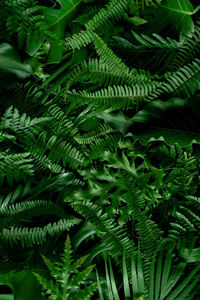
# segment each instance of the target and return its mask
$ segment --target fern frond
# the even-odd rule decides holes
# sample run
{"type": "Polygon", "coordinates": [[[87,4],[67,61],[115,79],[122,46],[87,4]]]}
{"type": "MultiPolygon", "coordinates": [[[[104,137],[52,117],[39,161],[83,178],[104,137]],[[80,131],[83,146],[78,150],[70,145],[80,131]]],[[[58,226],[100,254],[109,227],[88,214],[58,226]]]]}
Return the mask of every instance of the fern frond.
{"type": "Polygon", "coordinates": [[[185,206],[181,205],[180,205],[176,208],[174,208],[173,213],[174,221],[169,223],[171,227],[169,231],[169,238],[176,241],[179,240],[186,240],[185,236],[186,238],[187,236],[187,243],[189,247],[192,245],[193,241],[197,239],[197,233],[199,229],[200,225],[200,219],[199,215],[200,205],[199,199],[193,196],[186,196],[185,206]]]}
{"type": "MultiPolygon", "coordinates": [[[[34,211],[34,209],[35,209],[39,208],[38,213],[34,212],[33,214],[36,215],[43,214],[43,212],[46,208],[46,212],[48,209],[48,214],[52,213],[51,212],[57,215],[62,216],[64,217],[65,215],[62,208],[59,206],[50,201],[40,200],[36,200],[32,201],[27,201],[21,202],[7,206],[3,205],[1,207],[0,215],[7,216],[8,216],[12,215],[26,212],[29,210],[34,211]]],[[[12,201],[13,203],[13,198],[12,201]]]]}
{"type": "Polygon", "coordinates": [[[102,104],[106,107],[125,108],[133,105],[136,105],[142,101],[153,99],[155,97],[157,97],[157,88],[163,84],[152,82],[152,83],[136,84],[131,87],[129,86],[109,86],[106,88],[95,91],[97,92],[89,93],[84,91],[77,93],[75,90],[67,92],[67,95],[71,101],[75,101],[82,104],[87,103],[94,103],[102,105],[102,104]]]}
{"type": "Polygon", "coordinates": [[[46,240],[48,236],[52,237],[63,232],[80,223],[80,220],[76,218],[68,220],[62,219],[57,222],[53,223],[50,223],[42,228],[43,227],[34,227],[30,228],[26,227],[12,227],[8,229],[6,228],[3,229],[0,235],[0,239],[1,239],[7,242],[13,247],[15,243],[16,244],[20,243],[23,248],[26,247],[31,247],[34,245],[39,245],[43,244],[46,240]]]}
{"type": "Polygon", "coordinates": [[[102,60],[94,59],[89,59],[89,61],[88,62],[84,61],[81,65],[79,65],[70,72],[69,77],[67,84],[67,90],[71,88],[71,86],[77,83],[77,82],[84,83],[93,83],[98,84],[98,86],[120,85],[126,84],[127,85],[132,85],[133,81],[133,79],[131,76],[129,77],[124,76],[116,67],[116,69],[111,71],[107,66],[102,60]]]}
{"type": "Polygon", "coordinates": [[[48,156],[42,153],[38,153],[38,151],[40,152],[38,148],[33,148],[35,149],[31,149],[31,157],[33,158],[34,162],[34,166],[37,171],[42,170],[44,170],[49,169],[51,173],[58,174],[64,173],[65,172],[64,168],[57,163],[52,162],[52,160],[47,157],[48,156]]]}
{"type": "Polygon", "coordinates": [[[129,69],[119,57],[113,53],[113,52],[106,44],[98,35],[95,35],[95,46],[97,53],[100,57],[101,61],[108,67],[108,69],[116,73],[116,72],[120,73],[119,72],[126,78],[129,78],[129,81],[130,79],[132,84],[134,81],[133,75],[131,74],[129,69]]]}
{"type": "Polygon", "coordinates": [[[89,144],[95,142],[99,143],[98,142],[98,140],[100,137],[104,137],[106,136],[110,133],[113,132],[113,129],[110,127],[106,125],[102,125],[102,124],[95,130],[89,131],[89,132],[82,135],[79,135],[75,137],[75,140],[80,144],[89,144]]]}
{"type": "Polygon", "coordinates": [[[5,20],[3,24],[6,24],[5,29],[7,32],[9,38],[12,38],[13,36],[17,37],[19,48],[23,48],[29,44],[33,33],[36,33],[38,39],[43,40],[48,31],[47,27],[43,20],[43,16],[37,13],[37,7],[34,0],[26,0],[28,1],[20,0],[9,0],[3,3],[1,10],[3,11],[5,20]]]}
{"type": "Polygon", "coordinates": [[[25,184],[23,185],[21,184],[17,186],[17,187],[12,190],[9,190],[8,194],[4,195],[3,192],[0,196],[0,203],[1,211],[4,215],[4,211],[6,211],[8,207],[8,206],[12,205],[15,201],[26,196],[27,196],[30,191],[31,187],[31,181],[27,180],[25,184]]]}
{"type": "Polygon", "coordinates": [[[53,105],[48,106],[48,111],[47,109],[46,117],[50,119],[48,123],[48,125],[53,131],[57,136],[67,137],[71,136],[75,136],[77,134],[78,130],[74,125],[73,119],[68,117],[64,110],[61,108],[56,104],[51,104],[53,105]]]}
{"type": "MultiPolygon", "coordinates": [[[[57,173],[60,169],[58,165],[61,161],[64,167],[65,167],[67,163],[79,165],[83,165],[83,163],[86,163],[86,153],[82,153],[76,146],[69,142],[55,135],[53,135],[49,138],[47,137],[46,132],[42,132],[38,137],[36,146],[33,145],[31,151],[34,155],[38,162],[41,167],[44,163],[44,165],[48,164],[48,159],[51,162],[49,166],[50,169],[57,173]],[[46,152],[48,152],[48,156],[47,157],[46,152]]],[[[63,167],[62,170],[63,172],[63,167]]]]}
{"type": "Polygon", "coordinates": [[[94,265],[89,266],[82,270],[79,269],[87,257],[87,256],[82,257],[73,263],[72,262],[72,255],[71,242],[68,235],[65,245],[64,252],[62,255],[62,262],[53,263],[46,257],[42,256],[45,264],[46,264],[50,272],[51,276],[54,280],[48,280],[44,277],[39,274],[34,273],[38,279],[44,289],[46,294],[50,294],[50,299],[61,299],[63,298],[70,299],[72,296],[74,300],[82,299],[85,300],[90,300],[92,296],[97,288],[97,283],[89,284],[87,280],[88,275],[93,271],[94,265]]]}
{"type": "Polygon", "coordinates": [[[12,106],[8,108],[1,119],[1,129],[8,129],[8,128],[13,131],[16,132],[28,129],[28,128],[36,126],[42,123],[50,121],[51,119],[50,117],[44,118],[35,118],[31,120],[30,116],[29,118],[24,112],[20,117],[19,111],[15,108],[13,111],[13,106],[12,106]]]}
{"type": "Polygon", "coordinates": [[[66,46],[71,48],[74,49],[78,48],[79,49],[84,46],[85,46],[94,40],[94,34],[92,33],[96,32],[99,33],[105,30],[105,27],[108,28],[123,15],[124,11],[128,6],[129,1],[127,0],[110,0],[108,4],[103,8],[89,21],[85,24],[85,26],[86,30],[74,35],[70,38],[67,38],[66,42],[66,46]]]}
{"type": "Polygon", "coordinates": [[[142,46],[152,49],[150,48],[156,49],[154,48],[160,49],[164,49],[173,50],[171,49],[177,50],[184,46],[185,42],[184,40],[178,42],[175,40],[168,37],[165,39],[161,36],[155,33],[152,34],[153,37],[148,36],[144,34],[138,35],[136,32],[132,31],[133,36],[142,46]]]}
{"type": "Polygon", "coordinates": [[[5,178],[9,184],[10,185],[12,185],[14,181],[18,181],[22,179],[25,180],[30,176],[33,176],[35,171],[34,169],[33,160],[31,157],[30,153],[27,152],[14,154],[8,154],[4,152],[0,152],[0,186],[4,181],[5,178]]]}
{"type": "Polygon", "coordinates": [[[136,189],[135,188],[135,192],[131,187],[133,186],[127,178],[123,178],[124,183],[124,187],[125,185],[128,192],[127,191],[126,197],[127,201],[127,205],[129,209],[132,213],[132,217],[136,222],[136,229],[139,239],[141,242],[141,246],[146,259],[150,261],[152,253],[158,248],[162,238],[162,232],[156,223],[147,216],[144,208],[146,204],[143,193],[142,193],[136,189]]]}
{"type": "Polygon", "coordinates": [[[0,143],[3,142],[9,141],[14,142],[15,142],[16,138],[15,136],[7,133],[5,133],[2,131],[0,131],[0,143]]]}
{"type": "Polygon", "coordinates": [[[51,120],[51,118],[50,117],[46,118],[33,118],[32,121],[30,117],[28,117],[24,112],[21,116],[17,108],[13,109],[13,106],[12,106],[8,108],[4,114],[1,119],[0,128],[2,130],[6,130],[8,129],[15,133],[19,135],[23,138],[27,138],[31,140],[32,140],[35,144],[36,140],[35,136],[39,134],[41,130],[41,126],[40,125],[47,122],[51,120]]]}
{"type": "Polygon", "coordinates": [[[85,47],[89,44],[93,42],[95,37],[94,32],[86,31],[81,31],[80,33],[76,34],[73,35],[72,38],[67,38],[66,41],[66,45],[65,43],[66,48],[70,48],[74,50],[77,49],[81,49],[79,48],[85,47]]]}
{"type": "Polygon", "coordinates": [[[93,17],[85,26],[87,31],[98,31],[98,32],[103,28],[105,31],[105,28],[109,28],[109,23],[112,22],[112,23],[119,20],[123,14],[126,9],[128,5],[129,1],[125,0],[111,0],[105,7],[100,10],[98,14],[93,17]]]}
{"type": "Polygon", "coordinates": [[[199,85],[200,77],[200,61],[199,59],[195,59],[192,63],[185,66],[181,68],[176,72],[171,73],[167,73],[165,76],[167,82],[163,86],[162,88],[164,92],[181,96],[182,95],[188,98],[200,89],[200,83],[199,85]]]}
{"type": "Polygon", "coordinates": [[[133,0],[136,6],[140,8],[144,9],[145,6],[149,7],[153,6],[155,7],[160,4],[161,4],[163,0],[133,0]]]}
{"type": "Polygon", "coordinates": [[[55,295],[53,294],[59,295],[59,290],[55,283],[51,280],[45,278],[39,274],[34,272],[32,273],[35,275],[39,282],[41,284],[47,295],[55,295]]]}
{"type": "Polygon", "coordinates": [[[76,286],[78,286],[83,283],[84,283],[89,274],[91,273],[94,268],[94,265],[90,266],[89,266],[84,270],[80,272],[72,278],[70,282],[69,281],[70,285],[76,286]]]}
{"type": "Polygon", "coordinates": [[[94,204],[88,202],[82,201],[84,202],[75,201],[77,202],[69,204],[79,213],[83,216],[90,222],[92,227],[94,227],[96,234],[101,238],[103,242],[109,250],[112,256],[116,258],[120,256],[123,250],[123,248],[127,249],[128,254],[131,249],[132,245],[127,235],[125,228],[116,225],[113,220],[109,217],[107,213],[103,213],[102,209],[98,206],[94,204]]]}
{"type": "Polygon", "coordinates": [[[200,51],[200,21],[197,21],[195,25],[194,32],[192,33],[192,37],[186,37],[184,41],[184,45],[180,47],[178,52],[176,56],[171,65],[170,64],[168,69],[175,70],[176,70],[188,63],[191,63],[195,56],[196,57],[197,57],[200,51]]]}

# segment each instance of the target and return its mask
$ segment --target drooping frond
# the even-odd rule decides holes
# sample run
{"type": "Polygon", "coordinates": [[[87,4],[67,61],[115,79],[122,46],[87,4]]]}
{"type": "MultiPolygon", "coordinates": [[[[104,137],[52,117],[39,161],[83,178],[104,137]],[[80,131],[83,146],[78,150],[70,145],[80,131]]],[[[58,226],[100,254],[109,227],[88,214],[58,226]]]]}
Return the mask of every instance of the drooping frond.
{"type": "Polygon", "coordinates": [[[133,35],[133,36],[142,46],[152,49],[150,48],[157,49],[169,49],[167,50],[173,49],[178,50],[179,48],[184,46],[185,42],[184,40],[178,42],[175,40],[168,37],[165,39],[161,36],[155,33],[152,34],[152,37],[147,35],[143,34],[140,35],[133,31],[131,31],[133,35]]]}
{"type": "Polygon", "coordinates": [[[137,31],[131,31],[133,36],[127,40],[127,37],[115,36],[113,38],[115,42],[112,47],[116,48],[116,52],[119,53],[119,47],[120,49],[120,53],[127,63],[131,65],[145,69],[151,70],[151,72],[156,72],[157,74],[161,74],[167,70],[169,70],[169,68],[175,59],[178,52],[185,44],[185,40],[183,39],[179,41],[168,37],[166,38],[158,34],[154,33],[150,35],[142,34],[138,34],[137,31]]]}
{"type": "Polygon", "coordinates": [[[5,152],[1,152],[0,155],[0,185],[2,185],[5,179],[10,184],[8,185],[12,185],[14,181],[20,181],[21,179],[26,180],[28,176],[33,176],[35,172],[34,168],[33,159],[31,158],[31,154],[27,152],[14,154],[9,154],[5,152]]]}
{"type": "Polygon", "coordinates": [[[133,189],[133,185],[128,177],[124,177],[121,182],[126,188],[127,192],[125,196],[127,200],[127,206],[132,213],[132,218],[136,223],[136,229],[139,239],[141,242],[141,246],[146,259],[150,260],[153,252],[159,247],[162,237],[162,232],[157,225],[152,219],[148,217],[145,210],[146,202],[143,193],[137,190],[137,188],[133,189]]]}
{"type": "Polygon", "coordinates": [[[67,93],[68,97],[69,97],[70,101],[75,101],[82,104],[87,103],[93,103],[102,105],[102,103],[105,107],[109,107],[122,108],[128,107],[131,105],[135,105],[140,102],[148,99],[152,99],[156,97],[157,87],[162,86],[159,82],[157,83],[152,83],[136,84],[131,87],[126,85],[122,86],[109,86],[105,88],[92,93],[90,93],[83,91],[78,93],[74,90],[67,93]]]}
{"type": "Polygon", "coordinates": [[[56,163],[56,164],[62,161],[63,165],[66,166],[66,163],[79,164],[79,165],[83,164],[84,160],[86,156],[82,153],[72,144],[68,142],[63,139],[59,138],[55,135],[52,135],[49,139],[46,135],[44,131],[38,138],[38,145],[32,147],[31,151],[34,153],[38,153],[38,154],[43,156],[47,150],[48,152],[48,159],[50,159],[52,163],[56,163]]]}
{"type": "Polygon", "coordinates": [[[117,71],[121,73],[125,78],[128,77],[130,81],[132,78],[132,84],[134,81],[134,77],[133,79],[131,75],[129,69],[119,57],[113,53],[113,52],[99,36],[95,35],[95,46],[97,53],[100,57],[101,61],[108,67],[108,69],[116,73],[117,71]]]}
{"type": "Polygon", "coordinates": [[[29,180],[28,179],[24,185],[21,184],[16,187],[15,187],[12,189],[9,188],[9,191],[5,196],[3,192],[0,194],[0,205],[1,213],[4,214],[4,210],[7,211],[8,206],[12,205],[14,203],[19,199],[23,199],[26,195],[27,196],[30,191],[31,187],[31,181],[29,180]]]}
{"type": "Polygon", "coordinates": [[[41,170],[45,170],[48,169],[51,173],[58,174],[64,173],[65,171],[63,167],[57,163],[54,162],[54,159],[52,159],[48,158],[48,156],[44,154],[44,150],[42,151],[41,152],[39,148],[33,148],[31,151],[31,156],[34,160],[34,168],[41,171],[41,170]]]}
{"type": "Polygon", "coordinates": [[[168,69],[175,70],[176,70],[181,67],[188,63],[191,63],[196,56],[197,58],[200,51],[200,21],[197,21],[195,25],[195,28],[193,34],[192,32],[192,37],[187,37],[185,38],[183,46],[181,46],[178,50],[177,54],[175,58],[169,66],[168,69]]]}
{"type": "MultiPolygon", "coordinates": [[[[65,214],[61,208],[57,205],[50,201],[42,200],[35,200],[33,201],[27,201],[16,203],[17,204],[5,205],[5,204],[1,206],[1,210],[0,215],[9,216],[16,214],[22,213],[25,211],[29,210],[33,211],[34,209],[38,208],[40,209],[40,213],[39,211],[37,212],[41,214],[43,209],[44,209],[48,210],[48,214],[50,214],[50,210],[51,211],[59,215],[59,214],[63,216],[65,215],[65,214]]],[[[12,202],[14,201],[12,198],[12,202]]]]}
{"type": "Polygon", "coordinates": [[[181,96],[182,95],[188,98],[200,89],[200,83],[199,85],[200,77],[200,61],[199,59],[195,59],[192,63],[180,68],[177,72],[167,73],[165,76],[167,82],[163,86],[163,91],[172,94],[181,96]]]}
{"type": "Polygon", "coordinates": [[[110,70],[106,63],[103,62],[103,60],[93,59],[89,59],[89,61],[85,61],[81,64],[77,66],[70,72],[69,77],[67,84],[67,90],[71,88],[73,85],[79,82],[82,83],[91,83],[98,84],[98,86],[120,85],[126,84],[127,85],[132,85],[133,81],[133,77],[132,79],[131,76],[125,77],[123,73],[121,73],[121,70],[117,68],[114,70],[115,69],[110,70]]]}
{"type": "Polygon", "coordinates": [[[0,128],[2,130],[10,130],[18,135],[22,138],[27,138],[33,141],[34,142],[36,142],[35,136],[36,136],[40,133],[41,129],[40,125],[47,122],[51,120],[51,118],[45,118],[47,117],[41,118],[34,118],[32,119],[24,113],[21,116],[17,108],[13,109],[13,106],[12,106],[8,108],[4,114],[1,119],[0,128]]]}
{"type": "Polygon", "coordinates": [[[131,249],[132,245],[131,241],[127,235],[127,233],[124,227],[118,225],[109,217],[107,213],[103,213],[102,209],[98,206],[89,202],[84,201],[80,202],[79,200],[74,203],[69,203],[75,210],[86,218],[91,224],[91,225],[95,230],[97,236],[101,238],[103,243],[109,251],[112,256],[116,258],[120,256],[123,250],[123,248],[127,249],[128,254],[131,249]]]}
{"type": "Polygon", "coordinates": [[[45,114],[49,120],[48,125],[53,131],[57,136],[67,137],[71,136],[72,137],[76,135],[78,131],[77,127],[75,127],[73,118],[69,118],[65,112],[62,108],[55,104],[54,104],[47,106],[47,111],[45,114]]]}
{"type": "Polygon", "coordinates": [[[113,131],[112,128],[106,125],[100,125],[97,129],[87,132],[89,133],[85,133],[82,135],[77,135],[75,138],[76,141],[81,144],[90,144],[94,142],[98,142],[98,139],[106,136],[113,131]]]}
{"type": "Polygon", "coordinates": [[[190,246],[190,242],[189,241],[195,240],[197,235],[198,229],[200,225],[200,216],[199,218],[200,203],[199,198],[197,198],[193,196],[186,196],[187,201],[184,202],[186,202],[184,206],[182,205],[177,208],[174,208],[173,214],[174,220],[170,223],[171,227],[169,231],[169,236],[171,240],[183,239],[186,235],[187,237],[187,242],[188,246],[190,246]]]}
{"type": "Polygon", "coordinates": [[[43,244],[46,240],[48,236],[54,237],[53,236],[61,233],[80,223],[80,220],[76,218],[72,218],[68,220],[62,219],[57,222],[51,223],[43,227],[31,227],[33,228],[25,227],[19,227],[11,226],[11,228],[3,228],[2,232],[0,236],[0,239],[7,242],[8,243],[12,246],[16,244],[18,245],[20,243],[22,247],[30,247],[34,245],[39,245],[43,244]]]}

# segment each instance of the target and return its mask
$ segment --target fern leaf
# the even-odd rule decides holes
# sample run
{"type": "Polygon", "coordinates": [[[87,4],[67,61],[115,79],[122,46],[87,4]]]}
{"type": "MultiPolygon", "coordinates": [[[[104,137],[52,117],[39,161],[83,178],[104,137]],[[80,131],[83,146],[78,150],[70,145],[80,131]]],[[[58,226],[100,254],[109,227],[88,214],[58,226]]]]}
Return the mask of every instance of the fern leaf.
{"type": "Polygon", "coordinates": [[[131,248],[131,242],[127,236],[127,235],[123,227],[119,226],[120,225],[116,226],[116,225],[113,221],[108,215],[107,213],[103,214],[101,209],[97,205],[87,202],[79,202],[77,201],[74,203],[69,204],[78,212],[86,218],[86,220],[90,221],[90,222],[92,226],[95,230],[97,235],[102,238],[104,243],[109,249],[111,251],[111,255],[114,257],[118,257],[123,250],[124,246],[128,252],[131,248]]]}
{"type": "Polygon", "coordinates": [[[44,291],[49,295],[59,295],[59,291],[58,288],[55,283],[51,280],[49,280],[37,273],[33,272],[34,276],[35,275],[39,282],[42,286],[44,291]]]}
{"type": "Polygon", "coordinates": [[[100,57],[101,61],[108,67],[108,69],[116,73],[117,72],[123,74],[124,77],[125,75],[125,78],[129,78],[130,81],[131,79],[132,84],[134,81],[132,76],[131,76],[129,68],[128,68],[118,56],[113,53],[113,52],[99,36],[95,35],[95,46],[97,53],[100,57]]]}
{"type": "Polygon", "coordinates": [[[33,167],[33,160],[30,156],[30,153],[25,153],[27,152],[16,154],[8,154],[4,152],[0,152],[0,186],[4,181],[5,178],[9,184],[9,185],[13,185],[13,181],[18,181],[22,179],[26,180],[28,176],[33,176],[35,171],[33,167]]]}
{"type": "Polygon", "coordinates": [[[104,27],[108,28],[111,25],[116,21],[120,19],[128,5],[129,1],[127,0],[110,0],[108,4],[103,8],[89,21],[85,24],[86,30],[72,36],[72,38],[67,38],[66,42],[66,46],[71,48],[74,49],[79,49],[84,46],[85,46],[94,40],[94,32],[100,32],[105,29],[104,27]]]}
{"type": "Polygon", "coordinates": [[[153,6],[155,7],[160,4],[161,4],[163,0],[133,0],[136,6],[143,9],[145,8],[145,6],[149,7],[153,6]]]}
{"type": "Polygon", "coordinates": [[[92,93],[88,93],[84,91],[78,93],[74,90],[67,93],[68,96],[71,101],[75,101],[82,104],[87,103],[94,103],[104,105],[107,107],[125,108],[133,105],[137,105],[140,101],[144,101],[147,99],[152,99],[157,96],[157,87],[162,85],[160,83],[156,84],[157,83],[148,83],[144,84],[136,84],[132,87],[126,86],[110,86],[106,88],[98,90],[92,93]]]}
{"type": "Polygon", "coordinates": [[[85,260],[87,256],[81,258],[76,262],[72,265],[72,261],[71,257],[72,251],[71,246],[71,242],[68,236],[65,242],[65,248],[64,252],[62,256],[62,263],[60,262],[53,263],[45,257],[43,257],[45,263],[50,271],[51,275],[54,280],[54,285],[50,279],[50,281],[40,275],[36,273],[35,274],[42,286],[46,293],[50,295],[50,299],[63,299],[63,297],[67,299],[73,297],[74,300],[79,299],[90,300],[92,296],[97,288],[97,284],[95,283],[88,285],[87,278],[93,269],[94,265],[89,266],[82,270],[78,269],[85,260]],[[80,284],[82,286],[80,289],[80,284]]]}
{"type": "Polygon", "coordinates": [[[172,63],[169,67],[169,69],[174,70],[176,70],[182,67],[188,63],[191,63],[195,56],[196,57],[197,57],[200,51],[200,46],[199,48],[200,42],[200,21],[198,20],[195,25],[195,28],[193,34],[192,32],[192,37],[186,37],[183,45],[180,47],[178,52],[175,58],[172,62],[172,63]]]}
{"type": "Polygon", "coordinates": [[[8,206],[11,207],[15,201],[26,196],[29,192],[31,187],[31,181],[27,180],[26,183],[27,184],[21,185],[23,184],[18,185],[15,189],[15,186],[13,190],[9,189],[8,195],[7,193],[6,196],[2,193],[2,195],[0,195],[0,205],[2,214],[7,213],[8,206]]]}
{"type": "Polygon", "coordinates": [[[20,242],[22,247],[30,247],[34,245],[39,245],[43,244],[46,240],[47,236],[49,235],[52,237],[57,234],[64,232],[65,230],[69,230],[72,226],[76,225],[81,221],[75,218],[74,219],[68,220],[61,220],[52,224],[50,223],[42,228],[40,227],[34,227],[30,228],[26,227],[11,227],[10,229],[4,228],[2,231],[0,238],[6,241],[13,246],[14,244],[18,244],[20,242]]]}
{"type": "Polygon", "coordinates": [[[181,68],[176,72],[166,74],[166,78],[167,82],[166,83],[163,87],[164,92],[166,92],[177,95],[182,95],[190,99],[190,95],[194,95],[194,93],[200,89],[199,81],[200,79],[200,61],[199,59],[195,59],[192,63],[185,66],[181,68]]]}
{"type": "Polygon", "coordinates": [[[179,42],[178,42],[175,40],[168,37],[165,39],[159,35],[155,33],[152,34],[153,37],[148,36],[143,34],[139,35],[136,32],[132,31],[131,31],[135,39],[143,46],[149,48],[159,49],[163,49],[176,50],[184,46],[185,41],[183,40],[179,42]]]}
{"type": "Polygon", "coordinates": [[[74,276],[73,277],[69,282],[69,286],[70,285],[77,287],[81,284],[83,284],[88,276],[92,271],[94,269],[94,265],[90,266],[89,266],[84,270],[80,272],[78,272],[78,274],[74,276]]]}
{"type": "Polygon", "coordinates": [[[106,125],[101,125],[95,130],[89,131],[89,132],[82,135],[79,135],[75,137],[75,139],[78,143],[83,144],[89,144],[95,142],[99,143],[98,142],[98,140],[100,137],[104,137],[106,136],[113,131],[112,128],[106,125]]]}
{"type": "Polygon", "coordinates": [[[98,84],[98,86],[121,85],[125,84],[128,85],[132,85],[134,79],[130,76],[127,77],[122,74],[119,69],[115,68],[117,69],[111,71],[107,66],[102,60],[94,59],[89,59],[89,61],[88,62],[84,61],[81,65],[79,65],[72,70],[72,72],[70,72],[69,77],[67,84],[67,90],[69,90],[70,89],[72,85],[76,84],[78,82],[85,83],[89,83],[94,82],[92,83],[98,84]]]}

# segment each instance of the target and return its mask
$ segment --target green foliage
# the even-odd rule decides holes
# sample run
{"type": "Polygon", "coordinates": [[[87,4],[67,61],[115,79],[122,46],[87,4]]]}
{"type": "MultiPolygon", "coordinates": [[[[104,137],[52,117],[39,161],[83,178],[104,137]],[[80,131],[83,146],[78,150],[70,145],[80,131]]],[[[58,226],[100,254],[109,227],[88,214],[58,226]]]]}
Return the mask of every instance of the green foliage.
{"type": "Polygon", "coordinates": [[[50,260],[43,256],[43,260],[49,270],[51,275],[51,279],[44,278],[44,277],[37,273],[33,273],[37,278],[41,284],[47,295],[49,295],[48,299],[70,299],[71,296],[74,299],[80,299],[89,300],[94,293],[97,288],[97,284],[93,283],[88,285],[87,278],[93,269],[95,265],[92,265],[82,270],[80,270],[84,262],[87,258],[87,255],[80,258],[75,261],[74,262],[71,256],[72,254],[71,243],[68,235],[65,244],[64,251],[61,262],[52,263],[50,260]],[[84,287],[79,287],[84,284],[84,287]]]}
{"type": "Polygon", "coordinates": [[[198,117],[196,113],[198,109],[199,103],[199,97],[197,96],[189,101],[177,98],[170,99],[168,102],[154,101],[148,105],[147,105],[145,109],[139,112],[132,118],[134,130],[134,134],[139,137],[144,144],[153,139],[164,139],[168,143],[172,145],[177,142],[181,145],[186,145],[192,142],[199,142],[198,117]],[[185,125],[185,115],[187,112],[187,121],[185,125]],[[178,113],[179,118],[175,117],[178,113]]]}
{"type": "Polygon", "coordinates": [[[110,0],[109,3],[96,14],[95,14],[93,18],[88,21],[85,25],[86,30],[82,31],[78,34],[74,34],[72,37],[67,39],[66,46],[71,48],[74,49],[78,48],[79,49],[83,46],[85,46],[93,41],[95,36],[93,33],[95,32],[100,33],[105,27],[107,31],[108,30],[109,30],[113,23],[119,20],[122,15],[123,15],[124,11],[127,7],[129,1],[125,0],[110,0]]]}
{"type": "MultiPolygon", "coordinates": [[[[149,274],[144,274],[143,267],[143,261],[141,257],[141,251],[139,247],[137,250],[137,255],[133,255],[131,261],[131,268],[130,277],[127,271],[127,264],[124,253],[123,256],[123,282],[124,298],[127,299],[133,296],[133,299],[142,300],[149,299],[147,300],[171,299],[193,299],[194,291],[198,284],[200,275],[198,266],[186,277],[184,279],[184,274],[187,264],[183,262],[180,262],[174,266],[175,254],[172,249],[168,251],[161,251],[153,255],[151,264],[149,268],[149,274]]],[[[109,295],[108,299],[121,299],[118,292],[119,288],[115,279],[110,257],[105,256],[106,286],[109,295]]],[[[101,292],[101,286],[98,279],[98,288],[101,292]]],[[[104,299],[103,295],[100,299],[104,299]]]]}
{"type": "MultiPolygon", "coordinates": [[[[30,291],[34,271],[50,299],[97,299],[97,284],[100,299],[123,299],[127,298],[157,300],[199,299],[199,262],[200,258],[199,231],[199,172],[200,168],[199,143],[199,72],[200,68],[199,53],[199,4],[197,0],[134,0],[86,1],[74,0],[65,1],[41,0],[36,1],[10,0],[0,2],[1,45],[0,50],[0,92],[1,96],[0,145],[0,271],[7,284],[20,287],[13,290],[16,299],[23,300],[23,290],[27,276],[28,287],[24,293],[31,300],[30,291]],[[61,263],[55,263],[61,250],[66,232],[72,237],[72,244],[76,251],[74,262],[71,256],[71,241],[67,239],[61,263]],[[45,274],[44,262],[51,273],[45,274]],[[93,268],[95,263],[97,270],[97,279],[93,268]],[[19,275],[9,277],[10,271],[19,275]]],[[[34,299],[45,297],[36,286],[34,299]]]]}
{"type": "Polygon", "coordinates": [[[0,77],[1,83],[0,81],[0,86],[1,88],[6,86],[8,87],[17,79],[15,78],[25,79],[31,76],[33,72],[31,66],[27,64],[21,62],[15,51],[11,45],[7,43],[2,43],[0,46],[0,70],[1,72],[0,77]],[[6,79],[5,81],[5,77],[6,75],[6,79]]]}

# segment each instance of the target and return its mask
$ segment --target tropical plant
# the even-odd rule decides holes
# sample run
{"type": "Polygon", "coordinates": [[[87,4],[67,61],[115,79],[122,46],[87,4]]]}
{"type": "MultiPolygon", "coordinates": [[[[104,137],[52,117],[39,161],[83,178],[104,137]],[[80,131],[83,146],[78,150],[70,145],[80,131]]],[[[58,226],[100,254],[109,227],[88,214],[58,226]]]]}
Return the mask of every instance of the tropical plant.
{"type": "MultiPolygon", "coordinates": [[[[9,285],[12,289],[16,300],[46,299],[33,273],[42,274],[38,276],[47,288],[49,278],[45,271],[44,260],[57,281],[56,288],[51,291],[56,298],[61,291],[59,275],[65,273],[63,260],[58,269],[49,261],[57,261],[63,247],[67,231],[70,235],[77,262],[88,253],[85,268],[96,264],[100,299],[124,298],[129,296],[129,286],[134,287],[131,296],[147,299],[199,299],[199,228],[200,224],[199,211],[199,90],[200,68],[199,53],[200,19],[198,0],[100,0],[56,0],[12,0],[0,1],[1,44],[0,49],[0,93],[1,97],[0,144],[0,282],[9,285]],[[106,277],[108,287],[101,291],[100,286],[106,277]],[[125,295],[120,283],[124,276],[125,295]],[[172,260],[171,273],[167,266],[172,260]],[[102,263],[106,260],[106,273],[102,263]],[[107,258],[101,256],[106,252],[107,258]]],[[[95,287],[95,271],[89,268],[93,282],[95,287]]],[[[70,251],[70,243],[67,239],[66,256],[70,251]]],[[[77,268],[77,275],[77,279],[84,274],[77,268]]],[[[93,298],[98,297],[95,292],[93,298]]]]}
{"type": "Polygon", "coordinates": [[[71,256],[72,253],[70,240],[68,235],[65,243],[64,252],[62,256],[62,261],[60,262],[53,263],[43,256],[43,260],[49,270],[51,274],[52,279],[48,280],[39,274],[34,272],[34,274],[37,278],[41,284],[47,295],[50,295],[48,299],[69,299],[73,297],[73,299],[82,299],[86,300],[91,298],[97,288],[97,284],[95,283],[88,285],[87,286],[86,279],[91,272],[95,265],[90,266],[83,270],[79,269],[87,258],[87,256],[82,257],[77,260],[74,263],[71,256]],[[82,287],[84,283],[85,287],[82,287]]]}
{"type": "MultiPolygon", "coordinates": [[[[149,274],[144,274],[142,260],[141,258],[142,254],[140,248],[138,248],[136,257],[132,256],[131,265],[131,271],[129,274],[124,251],[123,258],[123,288],[124,295],[119,294],[118,290],[123,289],[122,288],[117,286],[115,279],[110,257],[105,256],[106,289],[108,290],[109,300],[113,299],[118,300],[122,298],[124,299],[145,300],[145,299],[152,300],[166,299],[170,300],[179,299],[194,299],[194,293],[195,287],[198,283],[200,278],[199,269],[199,265],[185,277],[184,272],[188,264],[184,262],[179,262],[174,268],[173,264],[173,260],[175,256],[172,247],[166,254],[164,250],[154,254],[149,270],[149,274]]],[[[97,279],[100,299],[104,300],[101,284],[99,280],[99,276],[97,271],[97,279]]]]}

